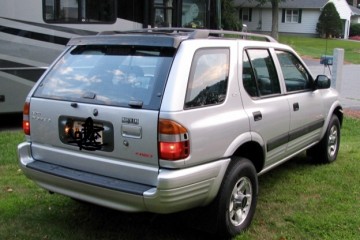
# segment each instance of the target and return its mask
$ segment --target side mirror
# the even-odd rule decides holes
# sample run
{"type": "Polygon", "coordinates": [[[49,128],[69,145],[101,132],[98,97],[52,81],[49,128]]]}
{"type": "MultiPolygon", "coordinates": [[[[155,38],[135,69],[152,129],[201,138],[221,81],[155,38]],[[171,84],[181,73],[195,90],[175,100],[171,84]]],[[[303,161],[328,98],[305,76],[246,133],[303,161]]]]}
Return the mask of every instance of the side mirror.
{"type": "Polygon", "coordinates": [[[331,84],[331,80],[325,75],[318,75],[316,79],[315,80],[314,85],[315,89],[325,89],[330,88],[331,84]]]}

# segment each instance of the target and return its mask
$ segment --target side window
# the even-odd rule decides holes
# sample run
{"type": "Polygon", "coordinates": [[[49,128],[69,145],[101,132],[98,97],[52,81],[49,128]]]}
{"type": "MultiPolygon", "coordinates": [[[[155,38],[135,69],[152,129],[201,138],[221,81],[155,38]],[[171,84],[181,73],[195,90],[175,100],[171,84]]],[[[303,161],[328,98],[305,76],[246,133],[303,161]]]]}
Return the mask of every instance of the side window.
{"type": "Polygon", "coordinates": [[[222,103],[225,99],[227,89],[229,69],[229,49],[222,48],[220,49],[214,49],[209,48],[205,49],[201,49],[196,52],[193,59],[190,73],[188,86],[185,101],[185,108],[191,108],[212,105],[222,103]]]}
{"type": "Polygon", "coordinates": [[[243,63],[243,68],[242,75],[243,83],[244,87],[248,94],[252,97],[257,97],[259,96],[258,92],[258,88],[256,82],[256,81],[252,67],[250,63],[250,61],[246,53],[244,54],[243,63]]]}
{"type": "Polygon", "coordinates": [[[289,92],[306,90],[310,90],[311,88],[311,83],[312,79],[310,75],[306,70],[302,64],[298,59],[298,58],[291,53],[283,51],[276,51],[277,56],[280,63],[283,74],[286,87],[286,90],[289,92]]]}
{"type": "Polygon", "coordinates": [[[247,49],[246,52],[247,56],[244,57],[243,62],[243,80],[244,86],[249,95],[253,97],[258,96],[260,97],[269,95],[280,94],[280,87],[278,78],[275,66],[271,57],[267,49],[247,49]]]}

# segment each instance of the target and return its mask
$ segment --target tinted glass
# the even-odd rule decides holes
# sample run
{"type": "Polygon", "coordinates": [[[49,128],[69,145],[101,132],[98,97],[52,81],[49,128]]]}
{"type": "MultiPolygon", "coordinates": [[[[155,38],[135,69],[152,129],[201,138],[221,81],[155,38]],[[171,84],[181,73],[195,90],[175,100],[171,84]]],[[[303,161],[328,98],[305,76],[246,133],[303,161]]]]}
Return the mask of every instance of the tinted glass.
{"type": "Polygon", "coordinates": [[[256,81],[253,70],[248,57],[246,53],[244,54],[243,63],[242,78],[244,87],[248,94],[252,97],[257,97],[259,96],[258,89],[256,81]]]}
{"type": "Polygon", "coordinates": [[[274,64],[269,52],[265,49],[249,49],[246,51],[250,59],[259,93],[260,96],[264,96],[276,94],[280,94],[280,87],[278,78],[274,64]]]}
{"type": "Polygon", "coordinates": [[[186,108],[210,105],[222,103],[224,101],[226,94],[228,81],[229,67],[229,49],[201,49],[196,52],[193,59],[185,103],[186,108]]]}
{"type": "Polygon", "coordinates": [[[287,91],[289,92],[296,91],[307,90],[311,89],[311,77],[302,64],[294,55],[288,52],[280,51],[276,51],[281,67],[283,74],[286,86],[287,91]]]}
{"type": "Polygon", "coordinates": [[[132,102],[136,102],[144,108],[155,109],[159,108],[161,98],[166,78],[172,61],[173,49],[152,49],[144,47],[118,46],[79,46],[68,51],[56,64],[47,75],[35,93],[36,96],[46,98],[68,100],[82,102],[90,102],[99,104],[121,106],[128,106],[132,102]]]}

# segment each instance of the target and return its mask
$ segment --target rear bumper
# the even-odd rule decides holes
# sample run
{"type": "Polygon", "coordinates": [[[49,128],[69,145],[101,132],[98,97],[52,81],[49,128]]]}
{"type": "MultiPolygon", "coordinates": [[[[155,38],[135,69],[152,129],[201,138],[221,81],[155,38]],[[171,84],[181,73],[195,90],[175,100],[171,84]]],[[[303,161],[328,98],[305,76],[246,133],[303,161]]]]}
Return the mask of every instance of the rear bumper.
{"type": "Polygon", "coordinates": [[[157,182],[157,186],[153,186],[136,183],[94,174],[64,167],[33,159],[31,153],[30,143],[25,142],[18,145],[18,155],[20,166],[25,175],[31,179],[44,189],[71,197],[107,207],[123,211],[134,212],[148,211],[158,213],[170,213],[208,204],[216,196],[230,159],[225,159],[185,169],[176,170],[160,169],[157,182]]]}

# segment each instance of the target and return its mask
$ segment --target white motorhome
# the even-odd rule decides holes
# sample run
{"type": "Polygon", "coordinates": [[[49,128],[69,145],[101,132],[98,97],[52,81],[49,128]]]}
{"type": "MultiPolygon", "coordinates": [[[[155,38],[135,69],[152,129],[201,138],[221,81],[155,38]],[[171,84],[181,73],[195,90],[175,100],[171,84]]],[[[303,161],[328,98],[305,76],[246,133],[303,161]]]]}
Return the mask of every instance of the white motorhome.
{"type": "Polygon", "coordinates": [[[94,35],[102,31],[120,31],[150,27],[203,27],[216,29],[220,27],[220,0],[104,0],[100,1],[94,0],[0,0],[0,114],[5,113],[21,112],[24,100],[30,89],[51,63],[62,51],[70,38],[85,35],[94,35]]]}

